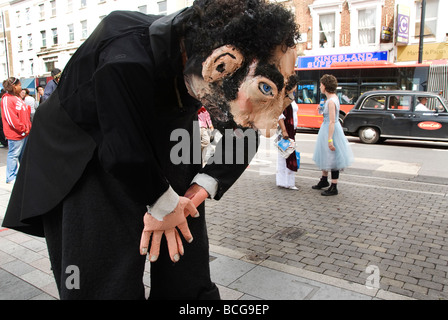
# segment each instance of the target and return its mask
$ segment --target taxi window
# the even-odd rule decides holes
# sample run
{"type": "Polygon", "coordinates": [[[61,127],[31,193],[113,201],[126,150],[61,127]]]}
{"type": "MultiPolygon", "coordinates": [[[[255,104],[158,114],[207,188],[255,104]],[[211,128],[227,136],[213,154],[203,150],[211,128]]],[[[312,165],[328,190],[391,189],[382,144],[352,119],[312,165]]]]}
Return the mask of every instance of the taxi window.
{"type": "Polygon", "coordinates": [[[447,112],[440,98],[436,97],[417,97],[416,102],[415,111],[428,112],[434,112],[436,111],[440,113],[441,112],[447,112]]]}
{"type": "Polygon", "coordinates": [[[385,106],[384,106],[386,98],[385,96],[374,96],[366,99],[363,104],[361,109],[368,110],[376,109],[383,110],[384,110],[385,106]]]}
{"type": "Polygon", "coordinates": [[[411,108],[412,96],[411,96],[394,95],[389,97],[388,106],[388,110],[410,110],[411,108]]]}

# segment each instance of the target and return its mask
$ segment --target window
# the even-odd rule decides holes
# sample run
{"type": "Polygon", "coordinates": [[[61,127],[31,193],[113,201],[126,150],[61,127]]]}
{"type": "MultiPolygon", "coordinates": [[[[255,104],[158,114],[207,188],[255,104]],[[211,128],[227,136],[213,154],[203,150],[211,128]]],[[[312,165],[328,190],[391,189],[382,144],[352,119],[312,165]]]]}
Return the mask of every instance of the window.
{"type": "Polygon", "coordinates": [[[385,0],[347,0],[348,6],[350,13],[350,22],[351,46],[364,45],[380,45],[380,33],[382,24],[383,6],[385,6],[385,0]]]}
{"type": "Polygon", "coordinates": [[[341,30],[341,14],[344,3],[348,0],[315,0],[307,7],[309,7],[312,20],[312,49],[315,50],[322,51],[322,48],[338,48],[341,30]]]}
{"type": "MultiPolygon", "coordinates": [[[[436,33],[438,9],[439,1],[437,0],[426,0],[425,15],[424,37],[429,37],[434,38],[436,37],[436,33]]],[[[416,1],[415,5],[416,7],[416,14],[415,21],[416,19],[415,28],[415,38],[419,38],[420,34],[421,20],[421,5],[422,5],[421,1],[416,1]]]]}
{"type": "Polygon", "coordinates": [[[73,1],[71,0],[67,0],[67,12],[69,13],[73,11],[73,1]]]}
{"type": "Polygon", "coordinates": [[[300,103],[309,104],[316,103],[317,97],[317,93],[318,83],[315,81],[301,81],[299,86],[298,84],[297,98],[297,102],[300,103]]]}
{"type": "Polygon", "coordinates": [[[160,1],[156,4],[158,4],[158,12],[159,14],[166,15],[167,13],[167,2],[166,0],[164,1],[160,1]]]}
{"type": "Polygon", "coordinates": [[[23,40],[21,36],[19,36],[18,39],[18,50],[19,52],[23,51],[23,40]]]}
{"type": "Polygon", "coordinates": [[[339,99],[340,104],[343,105],[353,105],[356,103],[357,97],[358,88],[356,82],[346,83],[344,83],[338,82],[337,95],[339,99]]]}
{"type": "Polygon", "coordinates": [[[389,100],[388,110],[405,110],[407,111],[411,109],[412,96],[391,96],[390,95],[389,100]]]}
{"type": "Polygon", "coordinates": [[[53,45],[57,45],[58,43],[58,33],[57,28],[53,28],[52,31],[53,41],[53,45]]]}
{"type": "Polygon", "coordinates": [[[50,57],[48,58],[44,58],[45,72],[51,72],[55,67],[58,61],[57,57],[50,57]]]}
{"type": "Polygon", "coordinates": [[[385,105],[386,97],[384,96],[374,96],[366,99],[362,105],[362,109],[369,110],[375,109],[379,109],[381,110],[385,109],[385,105]]]}
{"type": "Polygon", "coordinates": [[[80,5],[81,8],[85,8],[87,5],[87,0],[81,0],[80,5]]]}
{"type": "Polygon", "coordinates": [[[31,19],[30,8],[26,8],[25,10],[25,14],[26,24],[30,24],[31,23],[31,19]]]}
{"type": "Polygon", "coordinates": [[[142,5],[144,6],[139,6],[138,9],[138,11],[142,13],[147,14],[147,5],[142,5]]]}
{"type": "Polygon", "coordinates": [[[363,44],[376,44],[376,8],[369,8],[367,9],[358,10],[358,43],[362,45],[363,44]]]}
{"type": "Polygon", "coordinates": [[[34,61],[33,59],[29,59],[30,75],[34,75],[34,61]]]}
{"type": "Polygon", "coordinates": [[[56,6],[56,2],[57,1],[53,0],[51,2],[50,0],[51,12],[51,17],[55,17],[57,15],[56,6]]]}
{"type": "Polygon", "coordinates": [[[334,48],[335,46],[335,14],[322,14],[324,15],[319,15],[319,47],[322,48],[334,48]]]}
{"type": "Polygon", "coordinates": [[[439,98],[433,97],[418,97],[415,102],[415,111],[420,112],[446,112],[442,102],[439,98]]]}
{"type": "Polygon", "coordinates": [[[41,31],[42,47],[45,48],[47,47],[47,38],[46,31],[44,30],[41,31]]]}
{"type": "Polygon", "coordinates": [[[45,18],[45,4],[43,3],[41,4],[39,4],[39,14],[40,20],[44,20],[45,18]]]}
{"type": "Polygon", "coordinates": [[[33,46],[32,39],[32,34],[28,34],[27,36],[28,50],[32,50],[33,46]]]}
{"type": "Polygon", "coordinates": [[[73,24],[69,24],[68,27],[68,41],[70,42],[74,42],[74,26],[73,24]]]}
{"type": "Polygon", "coordinates": [[[82,39],[86,39],[88,37],[87,20],[83,20],[85,21],[81,21],[81,37],[82,39]]]}

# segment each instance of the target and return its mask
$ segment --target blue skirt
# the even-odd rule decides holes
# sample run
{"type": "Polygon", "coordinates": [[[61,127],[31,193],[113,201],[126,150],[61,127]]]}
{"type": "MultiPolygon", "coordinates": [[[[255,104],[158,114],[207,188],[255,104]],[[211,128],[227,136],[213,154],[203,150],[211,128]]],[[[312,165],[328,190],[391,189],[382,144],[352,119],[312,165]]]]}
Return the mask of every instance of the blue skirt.
{"type": "Polygon", "coordinates": [[[319,131],[313,157],[313,160],[319,168],[321,170],[329,171],[334,170],[341,170],[350,166],[354,159],[353,153],[347,139],[339,122],[335,123],[335,128],[333,136],[333,144],[337,150],[331,151],[328,146],[328,138],[329,122],[324,121],[319,131]]]}

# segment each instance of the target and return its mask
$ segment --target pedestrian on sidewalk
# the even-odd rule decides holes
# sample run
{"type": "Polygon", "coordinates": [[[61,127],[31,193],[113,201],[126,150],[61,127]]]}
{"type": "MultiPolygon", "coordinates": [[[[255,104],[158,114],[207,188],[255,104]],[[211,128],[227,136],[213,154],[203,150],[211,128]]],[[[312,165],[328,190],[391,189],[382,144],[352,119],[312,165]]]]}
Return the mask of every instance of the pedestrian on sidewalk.
{"type": "MultiPolygon", "coordinates": [[[[295,184],[295,175],[298,169],[297,158],[295,151],[285,159],[278,151],[277,171],[276,176],[276,185],[279,187],[285,188],[293,190],[298,190],[295,184]]],[[[295,141],[295,132],[298,122],[297,117],[298,105],[293,101],[285,110],[279,117],[279,124],[281,131],[282,138],[287,140],[291,139],[295,141]]]]}
{"type": "Polygon", "coordinates": [[[353,154],[338,118],[340,106],[339,99],[336,93],[338,84],[336,78],[332,75],[324,74],[320,80],[320,87],[321,93],[325,95],[327,99],[323,107],[320,107],[319,113],[323,114],[323,121],[318,134],[313,159],[316,164],[322,172],[322,177],[317,185],[312,186],[313,189],[321,189],[329,186],[328,177],[329,171],[331,171],[331,186],[320,194],[324,196],[338,195],[337,183],[339,178],[340,171],[349,166],[353,161],[353,154]]]}
{"type": "Polygon", "coordinates": [[[35,99],[30,94],[30,92],[28,88],[24,88],[26,89],[22,89],[20,96],[26,105],[30,107],[31,113],[31,123],[33,120],[33,118],[37,107],[36,104],[37,103],[35,99]]]}
{"type": "Polygon", "coordinates": [[[14,184],[19,168],[19,163],[21,162],[23,153],[31,127],[31,110],[30,106],[27,106],[20,96],[22,90],[20,80],[14,77],[10,77],[2,83],[6,91],[1,100],[1,108],[3,128],[5,136],[8,141],[8,149],[6,172],[6,183],[10,184],[14,184]]]}
{"type": "Polygon", "coordinates": [[[198,120],[200,128],[201,142],[201,146],[202,164],[205,165],[208,159],[213,152],[213,147],[211,143],[213,140],[213,133],[214,129],[210,115],[203,105],[198,112],[198,120]]]}
{"type": "Polygon", "coordinates": [[[41,102],[46,101],[50,96],[56,89],[59,83],[62,73],[62,71],[60,69],[56,68],[51,71],[51,75],[52,79],[48,82],[46,86],[45,85],[44,93],[41,99],[41,102]]]}

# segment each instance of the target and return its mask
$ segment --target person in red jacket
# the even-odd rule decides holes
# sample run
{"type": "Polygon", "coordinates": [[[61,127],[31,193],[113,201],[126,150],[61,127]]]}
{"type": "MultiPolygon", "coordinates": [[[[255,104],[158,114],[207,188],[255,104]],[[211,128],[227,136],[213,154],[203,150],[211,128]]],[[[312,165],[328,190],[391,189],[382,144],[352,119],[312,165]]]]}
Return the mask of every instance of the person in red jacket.
{"type": "Polygon", "coordinates": [[[31,127],[31,122],[30,118],[31,112],[31,108],[25,104],[23,100],[18,96],[22,90],[20,80],[14,77],[11,77],[3,82],[3,86],[7,93],[3,95],[1,102],[1,110],[4,134],[8,142],[9,151],[7,156],[6,179],[6,183],[11,184],[15,182],[21,159],[31,127]]]}

